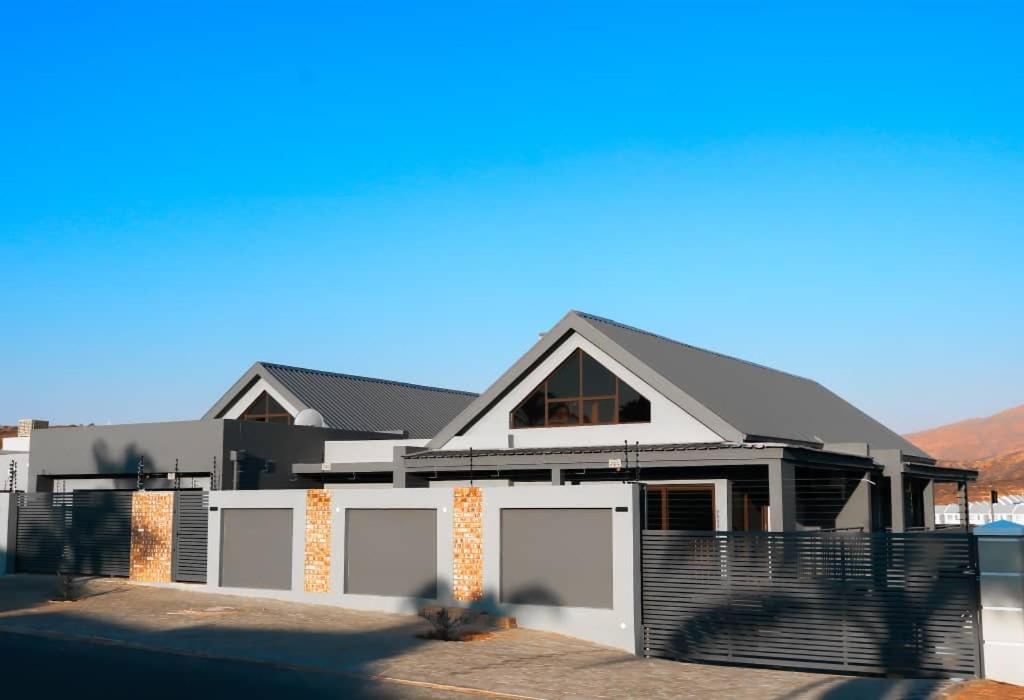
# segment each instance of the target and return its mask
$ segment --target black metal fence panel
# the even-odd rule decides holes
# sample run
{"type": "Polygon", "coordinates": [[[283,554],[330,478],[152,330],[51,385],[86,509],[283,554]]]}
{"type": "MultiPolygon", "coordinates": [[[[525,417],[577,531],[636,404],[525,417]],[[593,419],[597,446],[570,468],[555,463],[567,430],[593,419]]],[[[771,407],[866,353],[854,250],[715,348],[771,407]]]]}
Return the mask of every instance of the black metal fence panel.
{"type": "Polygon", "coordinates": [[[912,534],[691,532],[648,530],[642,534],[642,596],[645,655],[679,659],[874,674],[893,673],[946,677],[979,676],[979,600],[975,542],[965,533],[916,533],[912,534]]]}
{"type": "Polygon", "coordinates": [[[66,521],[71,517],[71,494],[24,493],[17,496],[16,571],[26,573],[55,573],[61,569],[67,537],[66,521]]]}
{"type": "Polygon", "coordinates": [[[207,583],[208,505],[208,492],[180,492],[175,495],[172,575],[173,581],[186,582],[207,583]]]}
{"type": "Polygon", "coordinates": [[[16,569],[21,572],[38,573],[55,573],[59,571],[94,575],[129,576],[130,561],[132,493],[119,491],[79,491],[65,494],[45,493],[20,494],[18,498],[16,569]]]}

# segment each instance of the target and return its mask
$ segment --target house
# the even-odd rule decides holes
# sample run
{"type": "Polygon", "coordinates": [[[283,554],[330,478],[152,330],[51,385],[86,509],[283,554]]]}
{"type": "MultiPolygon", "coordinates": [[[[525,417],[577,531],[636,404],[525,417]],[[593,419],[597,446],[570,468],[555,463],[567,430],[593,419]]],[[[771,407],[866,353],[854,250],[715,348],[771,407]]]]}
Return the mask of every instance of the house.
{"type": "Polygon", "coordinates": [[[297,462],[324,462],[325,447],[344,440],[383,444],[411,439],[411,444],[423,444],[471,401],[475,394],[384,380],[257,362],[198,420],[47,429],[39,432],[31,447],[30,491],[62,491],[137,488],[140,483],[146,489],[259,489],[308,488],[323,483],[292,472],[291,465],[297,462]]]}
{"type": "Polygon", "coordinates": [[[829,529],[900,530],[934,527],[934,485],[955,482],[963,498],[976,472],[940,467],[928,454],[813,380],[701,349],[594,315],[571,311],[483,393],[471,401],[424,445],[393,443],[393,455],[380,449],[371,460],[362,455],[368,444],[357,441],[338,444],[328,464],[295,464],[294,472],[328,483],[344,473],[353,485],[391,471],[395,486],[416,486],[469,481],[480,485],[571,484],[638,480],[647,483],[646,526],[652,529],[779,531],[829,529]]]}
{"type": "Polygon", "coordinates": [[[934,486],[945,481],[956,484],[963,502],[975,472],[938,466],[928,454],[812,380],[702,349],[596,316],[572,310],[482,394],[259,362],[244,373],[198,421],[45,430],[32,445],[32,490],[196,488],[202,489],[359,488],[387,483],[399,488],[470,483],[486,486],[567,485],[595,482],[641,482],[646,484],[645,523],[648,529],[772,531],[815,530],[901,530],[935,527],[934,486]]]}
{"type": "Polygon", "coordinates": [[[6,435],[0,439],[0,478],[1,490],[16,491],[23,491],[27,489],[31,437],[34,431],[46,429],[49,425],[48,421],[37,419],[19,419],[15,435],[6,435]]]}
{"type": "MultiPolygon", "coordinates": [[[[998,498],[996,504],[989,501],[971,501],[967,510],[969,517],[969,524],[976,527],[1003,520],[1024,525],[1024,495],[1005,495],[998,498]]],[[[935,519],[936,525],[951,527],[961,527],[963,523],[963,507],[957,503],[943,506],[935,506],[935,519]]]]}

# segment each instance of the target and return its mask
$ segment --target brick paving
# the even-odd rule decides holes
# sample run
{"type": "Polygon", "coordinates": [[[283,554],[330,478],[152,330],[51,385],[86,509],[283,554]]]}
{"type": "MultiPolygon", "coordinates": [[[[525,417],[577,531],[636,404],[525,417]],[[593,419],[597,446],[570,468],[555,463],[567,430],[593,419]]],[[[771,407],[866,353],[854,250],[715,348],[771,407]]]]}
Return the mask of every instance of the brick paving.
{"type": "Polygon", "coordinates": [[[954,700],[1024,700],[1024,687],[985,680],[979,680],[965,683],[951,690],[948,697],[954,700]]]}
{"type": "Polygon", "coordinates": [[[73,603],[47,603],[54,584],[51,577],[21,576],[0,577],[0,630],[97,638],[182,653],[239,658],[347,673],[378,676],[492,691],[530,698],[585,699],[710,697],[847,700],[857,698],[883,699],[945,697],[950,685],[944,682],[866,678],[694,664],[639,658],[570,637],[524,630],[502,630],[482,641],[458,643],[421,639],[427,625],[416,617],[147,586],[114,579],[96,579],[83,584],[83,598],[73,603]]]}

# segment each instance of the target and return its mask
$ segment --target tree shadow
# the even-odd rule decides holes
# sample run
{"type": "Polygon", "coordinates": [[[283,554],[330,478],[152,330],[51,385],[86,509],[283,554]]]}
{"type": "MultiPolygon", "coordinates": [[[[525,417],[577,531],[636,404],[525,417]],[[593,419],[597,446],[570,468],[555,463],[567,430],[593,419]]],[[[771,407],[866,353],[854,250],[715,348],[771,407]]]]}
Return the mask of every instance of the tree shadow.
{"type": "MultiPolygon", "coordinates": [[[[728,537],[697,538],[689,544],[681,540],[678,556],[664,575],[684,584],[645,580],[645,624],[652,627],[658,654],[691,661],[870,675],[898,674],[909,678],[901,697],[926,696],[954,677],[971,676],[977,653],[976,573],[968,554],[973,543],[951,539],[966,536],[926,533],[912,535],[758,536],[732,533],[728,537]],[[657,598],[672,589],[676,601],[666,605],[657,598]],[[675,623],[657,622],[667,614],[675,623]]],[[[820,698],[879,697],[880,679],[853,678],[821,690],[820,698]]]]}
{"type": "MultiPolygon", "coordinates": [[[[175,677],[193,662],[184,657],[196,655],[220,660],[221,670],[206,669],[200,677],[216,685],[218,674],[233,675],[232,666],[262,664],[278,668],[277,675],[259,687],[242,681],[230,695],[240,692],[270,698],[269,689],[319,697],[357,697],[394,698],[409,697],[408,689],[399,684],[370,680],[393,673],[395,661],[426,645],[456,644],[467,649],[477,642],[442,642],[423,638],[428,626],[424,621],[404,616],[368,627],[357,620],[344,628],[326,630],[315,624],[303,629],[305,615],[314,616],[325,607],[313,604],[295,608],[300,618],[281,623],[282,617],[250,615],[241,623],[233,623],[230,615],[217,618],[217,607],[209,609],[211,621],[194,624],[176,622],[203,618],[204,610],[189,610],[197,617],[175,617],[176,629],[155,628],[145,622],[145,618],[169,614],[167,602],[150,610],[132,610],[110,616],[67,604],[0,615],[0,650],[9,632],[94,638],[116,643],[109,651],[107,662],[118,667],[116,680],[91,681],[105,687],[107,697],[134,697],[138,690],[131,687],[136,670],[124,668],[124,656],[135,653],[123,644],[159,652],[160,677],[139,680],[147,686],[147,697],[172,696],[159,686],[168,683],[179,690],[178,698],[185,696],[175,677]]],[[[478,659],[469,653],[460,656],[458,670],[434,681],[458,683],[458,673],[493,668],[494,658],[486,654],[478,659]]],[[[65,689],[88,697],[94,688],[87,679],[73,679],[69,666],[75,663],[62,656],[60,677],[69,679],[65,689]]],[[[24,608],[41,602],[40,592],[46,589],[42,576],[18,576],[24,588],[35,589],[35,595],[22,601],[24,608]]],[[[508,611],[491,596],[465,607],[489,616],[508,611]]],[[[222,602],[211,597],[195,599],[176,591],[180,605],[202,606],[222,602]]],[[[248,596],[240,604],[258,609],[271,601],[248,596]]],[[[12,586],[6,581],[0,582],[0,600],[5,600],[12,586]]],[[[191,687],[192,695],[200,687],[205,697],[210,686],[200,683],[191,687]]],[[[119,590],[92,590],[89,595],[99,597],[119,590]]],[[[442,596],[451,588],[443,580],[436,585],[442,596]]],[[[48,692],[57,693],[62,681],[48,683],[48,692]]],[[[253,678],[266,676],[261,666],[253,672],[253,678]]],[[[27,679],[28,668],[15,676],[27,679]]],[[[222,594],[231,596],[232,590],[224,589],[222,594]]]]}

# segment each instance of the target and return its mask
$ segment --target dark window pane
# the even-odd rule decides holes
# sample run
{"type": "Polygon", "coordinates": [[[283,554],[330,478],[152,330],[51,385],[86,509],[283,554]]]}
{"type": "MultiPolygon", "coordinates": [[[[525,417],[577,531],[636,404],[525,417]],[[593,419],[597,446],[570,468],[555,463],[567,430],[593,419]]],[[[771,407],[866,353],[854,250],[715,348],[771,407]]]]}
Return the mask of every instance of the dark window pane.
{"type": "Polygon", "coordinates": [[[620,380],[619,385],[619,423],[651,422],[651,411],[650,402],[626,384],[620,380]]]}
{"type": "Polygon", "coordinates": [[[553,426],[579,425],[578,408],[579,410],[578,401],[564,402],[550,402],[548,405],[548,425],[553,426]]]}
{"type": "Polygon", "coordinates": [[[541,390],[537,390],[521,403],[519,407],[513,412],[512,423],[512,427],[518,428],[523,427],[543,426],[545,418],[545,403],[543,394],[541,390]]]}
{"type": "Polygon", "coordinates": [[[286,414],[284,415],[276,415],[268,417],[268,422],[277,423],[291,423],[291,417],[286,414]]]}
{"type": "Polygon", "coordinates": [[[580,396],[579,373],[579,350],[561,364],[549,378],[547,382],[548,398],[568,398],[580,396]]]}
{"type": "Polygon", "coordinates": [[[582,355],[583,371],[583,396],[602,396],[615,395],[615,376],[602,365],[585,353],[582,355]]]}
{"type": "Polygon", "coordinates": [[[662,489],[648,488],[646,502],[646,528],[650,530],[658,530],[662,529],[662,489]]]}
{"type": "Polygon", "coordinates": [[[268,407],[268,413],[288,413],[272,396],[267,395],[268,407]]]}
{"type": "Polygon", "coordinates": [[[266,412],[268,396],[265,391],[259,395],[249,407],[245,410],[244,414],[264,415],[266,412]]]}
{"type": "Polygon", "coordinates": [[[583,424],[607,424],[615,422],[615,403],[614,399],[601,399],[599,400],[585,400],[583,403],[583,424]]]}
{"type": "Polygon", "coordinates": [[[680,489],[668,487],[667,492],[668,522],[668,530],[714,530],[713,493],[711,489],[680,489]]]}

